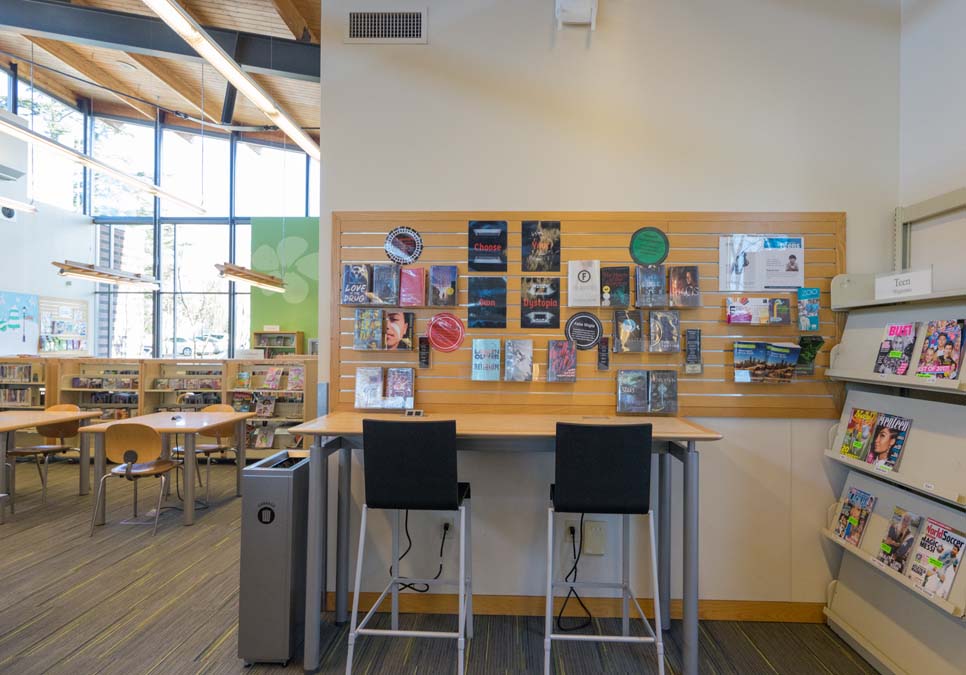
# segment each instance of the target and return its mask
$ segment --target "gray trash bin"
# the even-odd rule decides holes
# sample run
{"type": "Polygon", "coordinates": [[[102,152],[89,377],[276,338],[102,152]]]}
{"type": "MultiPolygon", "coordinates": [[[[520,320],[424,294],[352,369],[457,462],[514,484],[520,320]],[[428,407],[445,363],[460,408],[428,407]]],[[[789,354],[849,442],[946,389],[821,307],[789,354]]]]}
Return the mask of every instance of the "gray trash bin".
{"type": "Polygon", "coordinates": [[[309,468],[308,451],[286,450],[273,455],[243,469],[238,647],[238,655],[247,664],[258,662],[288,663],[303,638],[304,626],[307,514],[309,468]]]}

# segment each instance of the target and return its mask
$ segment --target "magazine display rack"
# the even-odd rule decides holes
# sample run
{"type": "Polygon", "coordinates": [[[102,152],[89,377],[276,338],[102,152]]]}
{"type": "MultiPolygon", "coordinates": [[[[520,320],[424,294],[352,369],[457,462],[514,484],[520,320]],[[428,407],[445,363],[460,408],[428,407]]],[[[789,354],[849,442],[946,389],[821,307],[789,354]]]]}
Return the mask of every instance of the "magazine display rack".
{"type": "Polygon", "coordinates": [[[917,583],[902,573],[882,566],[875,559],[896,507],[921,515],[924,521],[931,517],[960,532],[966,532],[966,420],[959,396],[966,393],[959,379],[943,381],[914,376],[925,333],[922,327],[930,320],[966,318],[966,290],[884,303],[873,298],[873,275],[843,275],[832,281],[832,307],[849,312],[840,342],[832,351],[828,377],[849,383],[849,390],[839,423],[825,453],[829,460],[848,467],[843,492],[853,487],[875,495],[876,502],[859,546],[854,546],[836,536],[832,530],[840,502],[830,506],[829,527],[822,534],[843,552],[836,579],[830,584],[825,612],[830,626],[883,673],[962,673],[966,658],[966,572],[958,571],[947,598],[931,597],[917,588],[917,583]],[[871,464],[839,454],[854,408],[892,414],[913,420],[898,465],[895,471],[881,471],[871,464]],[[920,322],[907,375],[878,374],[873,371],[887,325],[920,322]]]}

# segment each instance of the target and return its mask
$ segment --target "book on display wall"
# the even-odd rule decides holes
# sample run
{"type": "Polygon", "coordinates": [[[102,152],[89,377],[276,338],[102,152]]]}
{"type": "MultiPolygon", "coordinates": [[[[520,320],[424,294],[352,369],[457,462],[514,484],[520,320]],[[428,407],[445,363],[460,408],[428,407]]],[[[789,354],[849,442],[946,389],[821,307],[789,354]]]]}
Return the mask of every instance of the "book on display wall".
{"type": "Polygon", "coordinates": [[[386,369],[386,377],[385,396],[382,407],[389,409],[412,409],[414,404],[414,388],[415,372],[413,368],[393,367],[386,369]]]}
{"type": "Polygon", "coordinates": [[[568,307],[595,307],[600,305],[600,260],[573,260],[568,262],[568,307]]]}
{"type": "Polygon", "coordinates": [[[886,327],[884,336],[879,348],[879,352],[876,358],[874,366],[874,373],[887,374],[903,375],[907,374],[912,357],[914,346],[916,342],[918,323],[907,323],[905,324],[891,324],[886,327]]]}
{"type": "Polygon", "coordinates": [[[966,535],[939,521],[929,518],[925,523],[922,533],[909,563],[907,575],[915,584],[916,589],[931,597],[947,599],[957,573],[961,565],[966,545],[966,535]]]}
{"type": "Polygon", "coordinates": [[[342,285],[341,304],[368,304],[371,278],[371,269],[369,265],[363,264],[344,264],[342,271],[342,285]]]}
{"type": "Polygon", "coordinates": [[[383,395],[383,367],[357,367],[356,372],[354,407],[358,409],[378,409],[382,407],[383,395]]]}
{"type": "Polygon", "coordinates": [[[471,379],[479,381],[498,381],[500,377],[501,355],[501,339],[472,339],[472,356],[471,379]]]}
{"type": "Polygon", "coordinates": [[[680,318],[678,310],[651,310],[650,315],[650,352],[680,352],[680,318]]]}
{"type": "Polygon", "coordinates": [[[701,297],[698,272],[698,266],[672,266],[668,268],[670,305],[674,307],[695,307],[701,305],[701,297]]]}
{"type": "Polygon", "coordinates": [[[532,381],[533,373],[533,341],[526,339],[507,339],[505,345],[505,364],[504,381],[527,382],[532,381]]]}
{"type": "Polygon", "coordinates": [[[648,371],[644,370],[621,370],[617,371],[617,414],[646,414],[648,410],[648,371]]]}
{"type": "Polygon", "coordinates": [[[928,321],[918,364],[915,373],[916,377],[927,379],[946,379],[950,380],[958,378],[963,334],[963,319],[928,321]]]}
{"type": "Polygon", "coordinates": [[[678,409],[678,395],[677,371],[671,370],[651,370],[648,376],[648,413],[676,414],[678,409]]]}
{"type": "Polygon", "coordinates": [[[876,497],[867,492],[850,486],[843,502],[833,531],[836,536],[857,547],[861,545],[861,540],[864,533],[870,516],[874,508],[876,497]]]}
{"type": "Polygon", "coordinates": [[[455,307],[458,303],[458,270],[457,266],[442,265],[430,266],[428,306],[455,307]]]}
{"type": "Polygon", "coordinates": [[[426,272],[425,268],[419,267],[403,267],[400,271],[400,305],[406,307],[418,307],[426,304],[426,272]]]}
{"type": "Polygon", "coordinates": [[[601,307],[625,308],[630,306],[630,269],[627,265],[617,267],[600,267],[600,303],[601,307]]]}
{"type": "Polygon", "coordinates": [[[663,307],[668,306],[667,280],[666,269],[664,265],[638,265],[636,269],[636,306],[640,308],[663,307]]]}
{"type": "Polygon", "coordinates": [[[896,506],[887,531],[880,544],[875,560],[883,566],[888,567],[901,574],[905,572],[907,562],[922,521],[921,516],[896,506]]]}
{"type": "Polygon", "coordinates": [[[414,334],[416,318],[415,313],[392,310],[385,310],[384,350],[400,350],[413,351],[415,344],[414,334]]]}
{"type": "Polygon", "coordinates": [[[613,317],[613,349],[614,353],[644,352],[646,348],[646,340],[644,330],[644,316],[642,310],[615,310],[613,317]]]}
{"type": "Polygon", "coordinates": [[[548,361],[547,382],[576,382],[577,351],[575,343],[568,340],[548,340],[548,361]]]}
{"type": "Polygon", "coordinates": [[[391,264],[378,264],[372,265],[372,289],[369,295],[371,304],[399,305],[400,266],[391,264]]]}
{"type": "Polygon", "coordinates": [[[355,310],[353,345],[354,350],[379,350],[383,348],[383,311],[379,309],[360,309],[355,310]]]}
{"type": "Polygon", "coordinates": [[[792,343],[766,343],[766,360],[764,382],[771,383],[790,383],[794,376],[800,350],[800,346],[792,343]]]}

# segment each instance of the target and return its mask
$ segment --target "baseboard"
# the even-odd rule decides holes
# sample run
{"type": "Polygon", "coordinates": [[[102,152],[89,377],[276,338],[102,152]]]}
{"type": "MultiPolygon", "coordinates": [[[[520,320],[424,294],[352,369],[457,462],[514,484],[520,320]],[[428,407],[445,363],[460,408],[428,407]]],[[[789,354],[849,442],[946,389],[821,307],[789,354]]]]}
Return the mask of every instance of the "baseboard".
{"type": "MultiPolygon", "coordinates": [[[[825,623],[822,603],[723,600],[700,600],[699,605],[699,619],[704,620],[752,621],[800,623],[825,623]]],[[[481,615],[525,616],[543,616],[545,604],[544,596],[496,595],[473,594],[474,614],[481,615]]],[[[456,594],[423,594],[403,593],[400,597],[400,611],[408,613],[456,613],[459,607],[456,594]]],[[[619,617],[621,613],[621,604],[618,598],[583,598],[583,602],[595,617],[619,617]]],[[[368,610],[380,594],[374,593],[362,593],[360,600],[360,610],[368,610]]],[[[682,600],[672,599],[670,608],[671,618],[681,619],[682,600]]],[[[649,618],[653,616],[653,604],[651,598],[640,598],[639,602],[649,618]]],[[[580,616],[583,612],[577,603],[570,602],[564,616],[580,616]]],[[[328,606],[330,610],[334,609],[334,593],[328,593],[328,606]]],[[[559,611],[563,598],[557,597],[555,604],[555,612],[559,611]]],[[[383,606],[388,612],[388,597],[383,606]]]]}

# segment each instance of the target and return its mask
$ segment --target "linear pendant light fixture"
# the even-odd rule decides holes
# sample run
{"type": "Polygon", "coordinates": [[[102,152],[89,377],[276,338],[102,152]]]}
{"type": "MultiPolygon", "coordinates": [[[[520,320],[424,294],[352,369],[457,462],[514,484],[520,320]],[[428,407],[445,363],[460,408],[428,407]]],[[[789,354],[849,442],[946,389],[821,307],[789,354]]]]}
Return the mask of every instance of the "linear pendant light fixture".
{"type": "Polygon", "coordinates": [[[254,271],[250,269],[226,262],[222,264],[216,264],[215,267],[219,272],[221,277],[260,288],[267,291],[284,293],[286,289],[284,282],[281,278],[271,275],[254,271]]]}
{"type": "Polygon", "coordinates": [[[157,279],[140,274],[131,273],[116,269],[101,267],[90,264],[66,260],[62,263],[55,261],[51,263],[60,270],[58,274],[64,277],[69,277],[115,285],[147,285],[156,286],[160,284],[157,279]]]}
{"type": "Polygon", "coordinates": [[[36,213],[37,209],[35,205],[23,202],[3,196],[0,196],[0,207],[6,207],[18,211],[29,213],[36,213]]]}
{"type": "Polygon", "coordinates": [[[53,150],[70,159],[86,166],[97,172],[109,175],[116,179],[137,189],[177,203],[200,214],[205,214],[205,209],[199,206],[163,189],[157,185],[110,166],[101,161],[86,155],[34,131],[7,119],[0,117],[0,132],[22,140],[29,144],[38,145],[53,150]]]}
{"type": "Polygon", "coordinates": [[[238,63],[213,40],[210,36],[176,0],[141,0],[144,4],[154,11],[169,27],[183,39],[206,61],[210,64],[240,92],[247,98],[283,132],[305,152],[316,161],[320,161],[320,147],[272,98],[254,79],[241,69],[238,63]]]}

